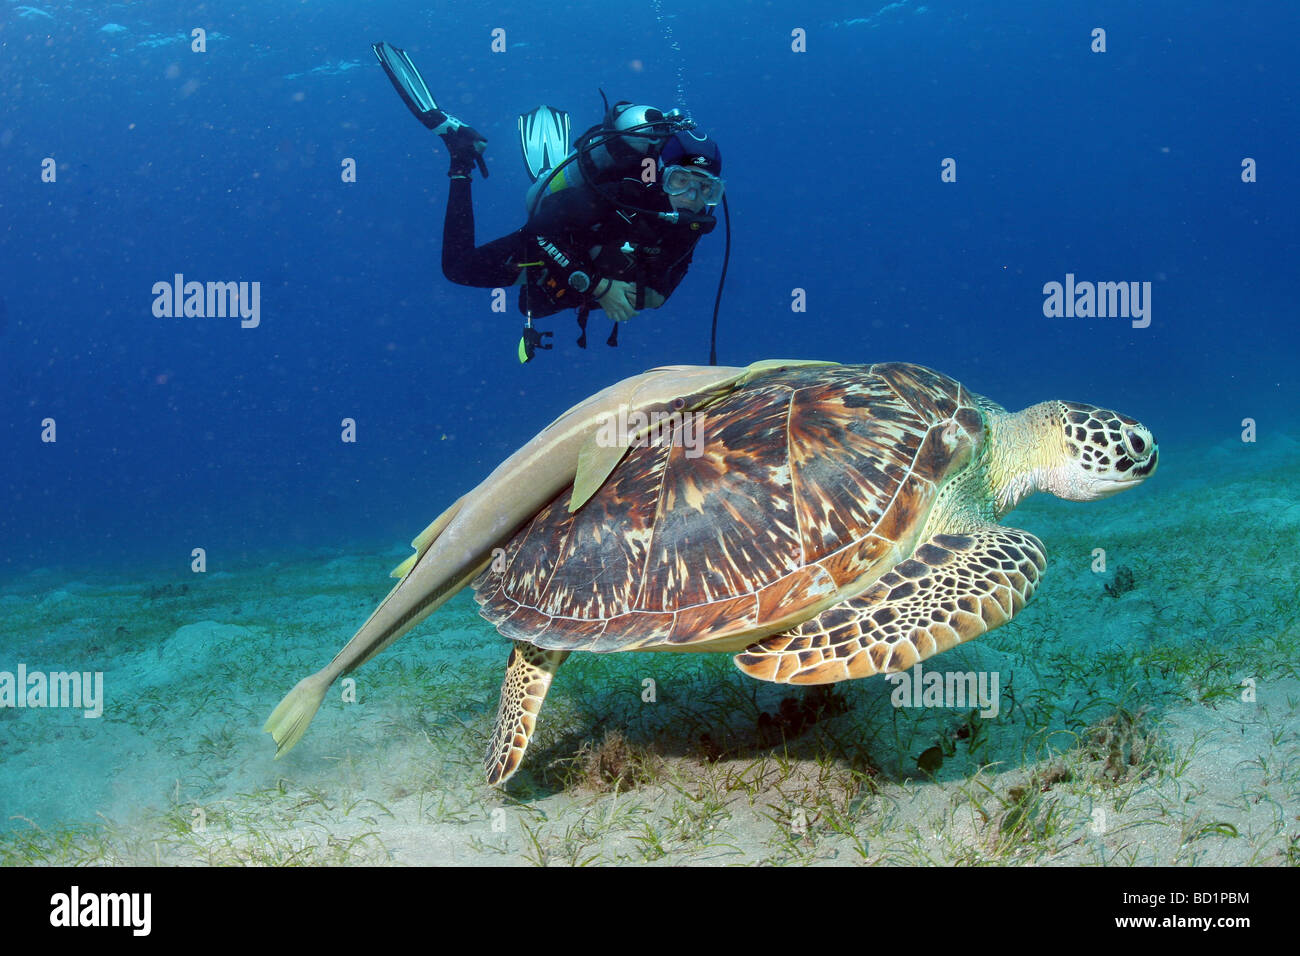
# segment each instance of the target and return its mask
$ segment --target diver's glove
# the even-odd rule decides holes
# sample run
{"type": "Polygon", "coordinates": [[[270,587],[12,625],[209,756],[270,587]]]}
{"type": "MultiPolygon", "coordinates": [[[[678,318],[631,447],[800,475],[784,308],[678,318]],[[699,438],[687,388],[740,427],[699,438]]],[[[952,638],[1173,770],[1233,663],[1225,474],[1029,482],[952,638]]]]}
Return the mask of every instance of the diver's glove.
{"type": "Polygon", "coordinates": [[[625,321],[638,314],[634,307],[636,295],[636,286],[632,283],[619,280],[607,279],[608,285],[605,290],[594,296],[609,318],[616,322],[625,321]]]}
{"type": "Polygon", "coordinates": [[[482,155],[487,143],[486,138],[456,118],[437,110],[442,119],[438,122],[436,116],[428,124],[447,146],[451,157],[451,163],[448,174],[452,178],[469,178],[472,168],[476,163],[484,179],[489,175],[482,155]]]}
{"type": "Polygon", "coordinates": [[[550,350],[554,347],[550,344],[543,344],[543,337],[554,335],[551,331],[540,331],[527,324],[523,329],[518,348],[518,356],[521,364],[525,364],[533,359],[537,349],[550,350]]]}

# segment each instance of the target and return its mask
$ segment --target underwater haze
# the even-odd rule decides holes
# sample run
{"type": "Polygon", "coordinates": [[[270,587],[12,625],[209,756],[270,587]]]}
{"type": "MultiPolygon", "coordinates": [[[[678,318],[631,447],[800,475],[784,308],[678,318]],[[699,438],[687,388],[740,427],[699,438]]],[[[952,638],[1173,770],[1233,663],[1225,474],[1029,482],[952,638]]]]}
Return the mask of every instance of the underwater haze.
{"type": "Polygon", "coordinates": [[[295,857],[304,843],[283,788],[320,794],[321,832],[381,835],[324,843],[314,862],[728,862],[963,862],[1274,863],[1300,860],[1294,821],[1268,819],[1240,793],[1240,773],[1263,755],[1283,767],[1258,783],[1278,807],[1300,799],[1294,659],[1300,544],[1296,137],[1300,6],[1265,2],[753,2],[425,3],[177,5],[6,0],[0,12],[0,593],[0,670],[103,672],[100,716],[0,705],[0,860],[7,862],[273,862],[295,857]],[[718,655],[652,655],[657,681],[735,705],[712,716],[640,716],[641,655],[586,656],[558,678],[525,794],[558,822],[604,798],[572,765],[614,724],[680,775],[768,757],[789,734],[810,805],[827,800],[817,841],[790,840],[760,812],[769,767],[746,777],[745,808],[676,807],[651,772],[637,778],[644,813],[577,850],[557,836],[525,840],[501,823],[478,766],[509,644],[461,597],[363,670],[360,708],[330,701],[297,751],[277,763],[261,723],[297,679],[326,663],[383,596],[412,536],[567,408],[616,381],[665,364],[704,364],[728,240],[717,332],[718,363],[737,367],[768,358],[924,364],[1013,410],[1053,397],[1097,404],[1139,418],[1160,440],[1160,470],[1142,487],[1095,506],[1037,499],[1014,519],[1043,539],[1053,563],[1036,603],[953,666],[1019,673],[1020,703],[974,733],[953,735],[952,713],[897,716],[883,682],[848,682],[834,706],[805,721],[718,655]],[[667,304],[622,323],[617,348],[605,345],[610,320],[593,311],[586,349],[571,309],[537,321],[555,346],[521,365],[516,295],[451,284],[440,270],[448,150],[403,105],[369,47],[381,39],[407,50],[444,108],[486,135],[489,177],[472,180],[479,244],[521,227],[528,184],[516,117],[543,103],[569,111],[575,135],[603,118],[602,97],[684,110],[722,149],[729,221],[700,240],[689,272],[667,304]],[[921,858],[901,848],[993,761],[1001,794],[1075,759],[1069,807],[1081,833],[1116,787],[1151,788],[1181,815],[1169,835],[1074,844],[1044,827],[1013,847],[970,820],[948,823],[952,842],[921,858]],[[176,280],[248,283],[253,315],[170,315],[176,280]],[[1198,765],[1186,748],[1232,725],[1259,729],[1229,760],[1198,765]],[[933,801],[887,814],[871,801],[915,778],[933,801]],[[331,815],[343,792],[383,804],[382,826],[331,815]],[[1190,767],[1206,810],[1176,800],[1174,767],[1190,767]],[[836,739],[884,740],[868,757],[827,747],[815,723],[836,739]],[[53,760],[84,769],[72,786],[41,774],[53,760]],[[1105,284],[1123,284],[1123,314],[1106,312],[1105,284]],[[196,805],[213,825],[175,839],[196,805]],[[1202,828],[1228,818],[1240,839],[1204,837],[1202,828]],[[632,703],[606,697],[615,675],[631,686],[632,703]],[[733,826],[724,850],[701,834],[733,826]]]}

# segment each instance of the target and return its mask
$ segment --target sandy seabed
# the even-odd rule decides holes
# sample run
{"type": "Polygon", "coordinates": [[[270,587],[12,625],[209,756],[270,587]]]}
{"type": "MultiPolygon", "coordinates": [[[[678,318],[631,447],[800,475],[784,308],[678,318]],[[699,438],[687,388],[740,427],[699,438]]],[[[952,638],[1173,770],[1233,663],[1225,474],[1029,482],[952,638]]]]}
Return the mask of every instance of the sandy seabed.
{"type": "MultiPolygon", "coordinates": [[[[0,608],[8,625],[0,672],[102,672],[102,716],[66,708],[0,706],[0,860],[6,864],[760,864],[926,864],[1283,865],[1300,863],[1300,484],[1300,446],[1278,439],[1201,448],[1162,446],[1161,472],[1140,489],[1095,504],[1070,504],[1039,496],[1007,518],[1045,541],[1051,565],[1036,599],[1009,625],[924,663],[926,671],[998,675],[998,706],[896,707],[881,677],[808,690],[756,683],[735,670],[726,654],[575,654],[558,674],[524,766],[504,792],[485,786],[481,760],[509,647],[462,594],[354,676],[355,688],[335,686],[304,740],[279,762],[261,726],[282,695],[301,677],[325,664],[388,590],[387,571],[410,552],[404,544],[385,554],[325,554],[257,567],[149,580],[124,572],[40,570],[0,584],[0,608]]],[[[412,515],[414,532],[432,516],[412,515]]]]}

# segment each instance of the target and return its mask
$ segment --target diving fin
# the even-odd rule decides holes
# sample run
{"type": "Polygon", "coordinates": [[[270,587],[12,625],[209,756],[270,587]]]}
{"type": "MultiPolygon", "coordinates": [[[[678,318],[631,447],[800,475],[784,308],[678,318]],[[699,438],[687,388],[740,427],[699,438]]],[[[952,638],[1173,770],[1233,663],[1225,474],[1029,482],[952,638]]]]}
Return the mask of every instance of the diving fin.
{"type": "Polygon", "coordinates": [[[435,129],[447,119],[446,114],[440,111],[434,98],[406,51],[382,41],[372,44],[372,49],[396,90],[413,114],[428,128],[435,129]]]}
{"type": "Polygon", "coordinates": [[[543,105],[528,113],[520,114],[518,122],[523,156],[531,181],[536,182],[544,171],[555,168],[568,153],[571,128],[570,117],[565,111],[543,105]]]}

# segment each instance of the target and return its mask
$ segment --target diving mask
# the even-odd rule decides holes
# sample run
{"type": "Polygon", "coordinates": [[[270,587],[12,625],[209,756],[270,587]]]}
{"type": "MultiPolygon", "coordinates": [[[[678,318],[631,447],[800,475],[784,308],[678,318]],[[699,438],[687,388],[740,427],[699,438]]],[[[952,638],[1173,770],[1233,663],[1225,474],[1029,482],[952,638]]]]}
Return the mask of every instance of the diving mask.
{"type": "Polygon", "coordinates": [[[681,196],[693,191],[705,205],[714,205],[721,201],[724,189],[723,179],[702,170],[673,165],[665,167],[662,173],[662,189],[668,196],[681,196]]]}

